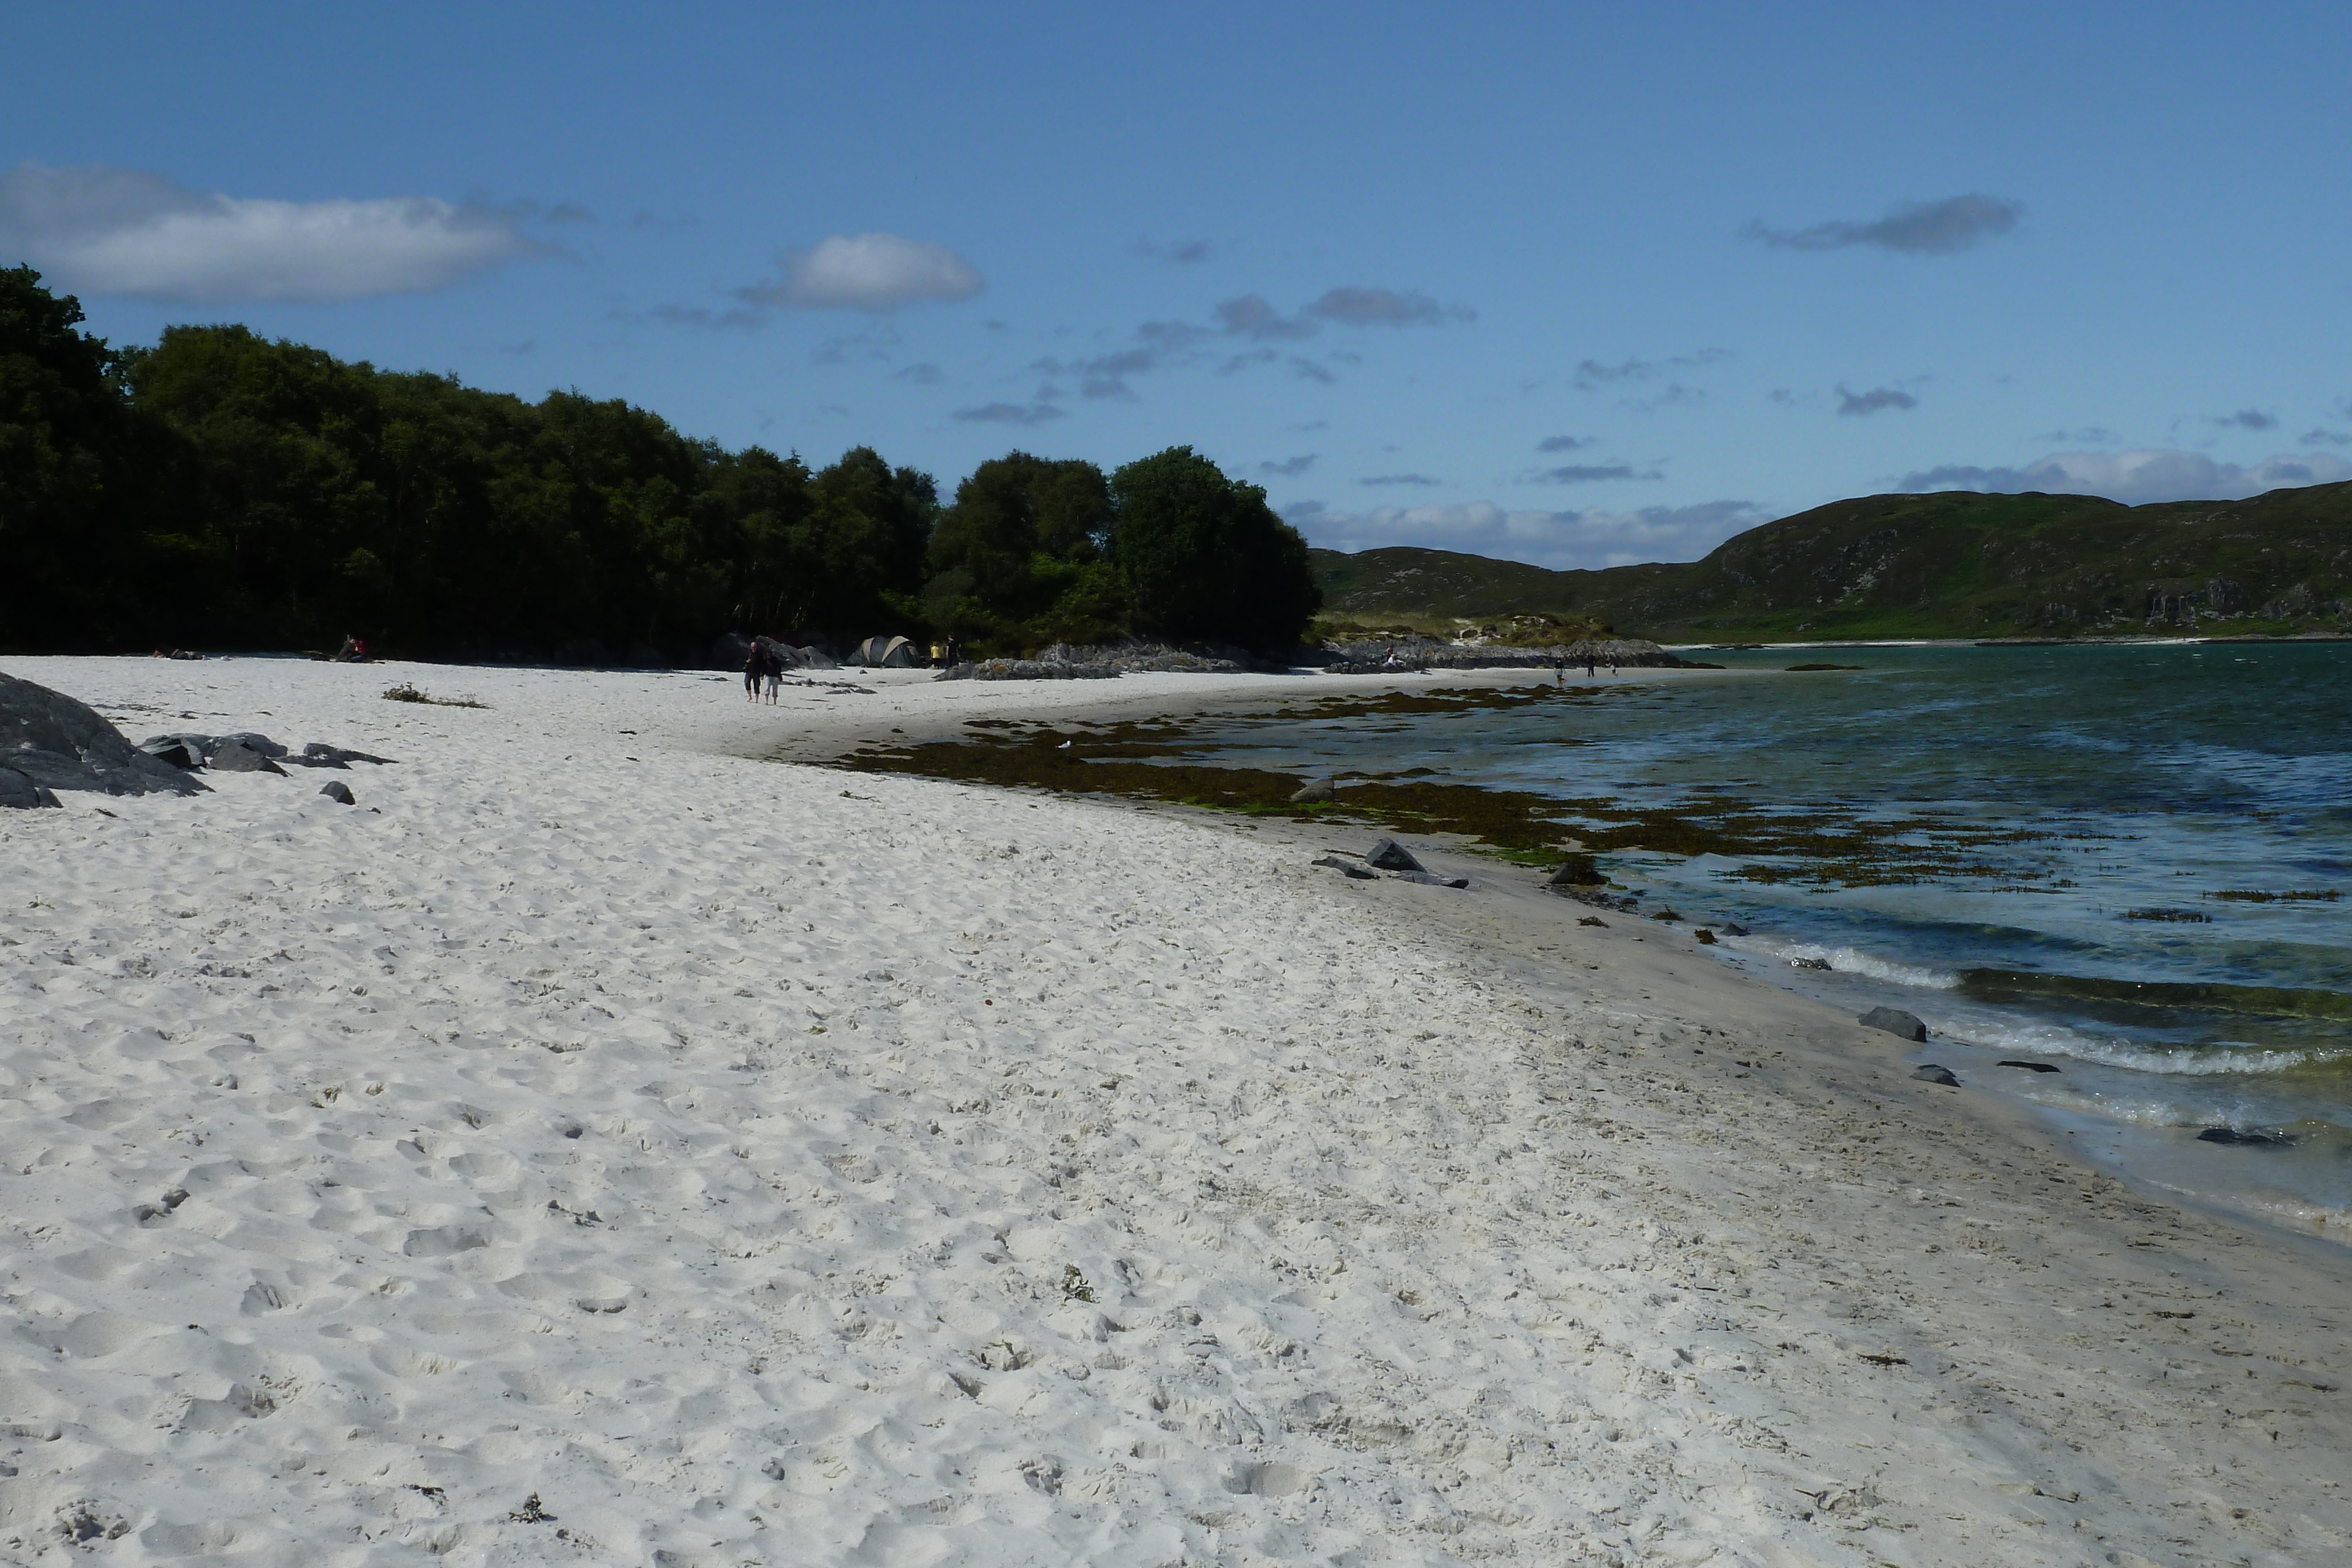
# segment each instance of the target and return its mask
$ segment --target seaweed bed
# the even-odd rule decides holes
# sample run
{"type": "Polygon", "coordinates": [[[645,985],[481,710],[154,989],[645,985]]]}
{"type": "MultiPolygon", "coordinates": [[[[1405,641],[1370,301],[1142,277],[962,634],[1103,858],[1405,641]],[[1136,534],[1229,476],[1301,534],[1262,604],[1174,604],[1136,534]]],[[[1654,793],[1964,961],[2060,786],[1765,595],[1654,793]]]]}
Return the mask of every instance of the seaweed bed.
{"type": "MultiPolygon", "coordinates": [[[[1144,799],[1251,814],[1369,823],[1410,833],[1457,835],[1479,851],[1529,863],[1555,862],[1567,852],[1654,852],[1738,861],[1722,873],[1738,879],[1822,888],[1911,883],[1958,877],[1990,879],[2024,892],[2069,886],[2048,870],[1990,858],[1990,852],[2057,840],[2057,832],[1963,822],[1926,811],[1878,816],[1857,805],[1792,810],[1756,801],[1724,785],[1693,789],[1677,800],[1646,804],[1612,797],[1568,798],[1445,781],[1430,768],[1381,775],[1341,773],[1336,800],[1294,801],[1307,779],[1297,774],[1203,761],[1225,745],[1183,719],[1083,723],[1059,727],[1044,721],[971,721],[966,738],[868,747],[835,764],[855,771],[910,774],[967,782],[1144,799]]],[[[1592,687],[1538,686],[1347,695],[1223,717],[1222,722],[1279,724],[1436,714],[1595,700],[1592,687]]]]}

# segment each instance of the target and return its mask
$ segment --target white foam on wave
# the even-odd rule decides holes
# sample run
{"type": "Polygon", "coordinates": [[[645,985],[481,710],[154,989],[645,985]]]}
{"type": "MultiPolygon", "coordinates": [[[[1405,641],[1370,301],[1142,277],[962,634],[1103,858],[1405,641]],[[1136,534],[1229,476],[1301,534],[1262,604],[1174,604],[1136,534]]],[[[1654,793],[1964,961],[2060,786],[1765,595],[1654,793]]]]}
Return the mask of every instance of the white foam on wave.
{"type": "Polygon", "coordinates": [[[2255,1075],[2282,1073],[2298,1068],[2352,1059],[2352,1050],[2318,1048],[2285,1049],[2224,1043],[2201,1046],[2168,1046],[2092,1035],[2061,1025],[1972,1018],[1944,1029],[1955,1039],[1990,1050],[2057,1055],[2136,1071],[2187,1076],[2255,1075]]]}
{"type": "Polygon", "coordinates": [[[1852,974],[1907,987],[1947,990],[1958,988],[1962,977],[1956,972],[1887,959],[1850,947],[1751,937],[1719,939],[1735,949],[1786,962],[1804,959],[1827,963],[1832,972],[1852,974]]]}

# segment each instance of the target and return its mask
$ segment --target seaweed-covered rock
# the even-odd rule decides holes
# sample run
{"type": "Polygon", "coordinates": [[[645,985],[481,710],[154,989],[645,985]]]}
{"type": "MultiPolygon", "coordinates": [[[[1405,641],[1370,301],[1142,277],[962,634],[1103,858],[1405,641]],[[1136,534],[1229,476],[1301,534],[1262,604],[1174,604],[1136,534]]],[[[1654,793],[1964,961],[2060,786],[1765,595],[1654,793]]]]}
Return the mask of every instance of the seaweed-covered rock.
{"type": "Polygon", "coordinates": [[[170,764],[142,753],[88,705],[31,682],[0,673],[0,763],[50,790],[91,790],[116,795],[168,792],[185,795],[205,792],[205,787],[170,764]]]}

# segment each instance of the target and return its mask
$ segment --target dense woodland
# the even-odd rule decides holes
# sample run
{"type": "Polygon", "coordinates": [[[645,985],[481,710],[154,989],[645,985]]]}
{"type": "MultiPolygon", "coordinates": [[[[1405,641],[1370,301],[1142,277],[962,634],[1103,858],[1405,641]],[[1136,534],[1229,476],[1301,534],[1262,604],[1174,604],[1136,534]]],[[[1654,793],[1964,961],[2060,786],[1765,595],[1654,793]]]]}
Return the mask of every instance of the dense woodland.
{"type": "Polygon", "coordinates": [[[234,326],[173,326],[152,347],[114,348],[81,330],[79,305],[23,267],[0,270],[0,646],[19,651],[332,648],[348,632],[386,652],[421,656],[698,662],[726,631],[844,643],[878,632],[958,637],[977,653],[1136,636],[1276,648],[1297,638],[1318,604],[1303,540],[1268,508],[1263,493],[1180,446],[1114,470],[1015,453],[982,465],[944,502],[932,477],[860,446],[822,469],[756,446],[730,452],[629,404],[557,391],[534,403],[433,374],[386,371],[234,326]]]}

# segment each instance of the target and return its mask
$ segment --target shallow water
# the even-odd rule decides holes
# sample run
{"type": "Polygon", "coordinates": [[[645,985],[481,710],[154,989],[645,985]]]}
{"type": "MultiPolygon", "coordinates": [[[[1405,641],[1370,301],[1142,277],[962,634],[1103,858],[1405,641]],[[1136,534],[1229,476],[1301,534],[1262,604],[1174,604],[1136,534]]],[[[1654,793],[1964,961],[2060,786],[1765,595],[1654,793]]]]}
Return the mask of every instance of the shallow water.
{"type": "Polygon", "coordinates": [[[1210,727],[1224,762],[1320,772],[1436,768],[1446,779],[1571,798],[1608,794],[1666,806],[1713,790],[1799,818],[1829,812],[1922,830],[1889,842],[1962,844],[1911,880],[1877,881],[1853,862],[1631,853],[1603,859],[1612,878],[1700,922],[1738,921],[1753,932],[1717,949],[1728,963],[1858,1010],[1882,1001],[1918,1013],[1936,1032],[1914,1056],[2041,1106],[2094,1152],[2157,1184],[2352,1239],[2352,644],[2165,645],[2039,648],[1919,647],[1705,653],[1729,673],[1669,683],[1611,681],[1589,702],[1339,722],[1221,721],[1210,727]],[[2218,1145],[2197,1136],[2217,1127],[2283,1141],[2218,1145]],[[1833,660],[1863,670],[1787,674],[1790,664],[1833,660]],[[1997,1066],[2025,1056],[2060,1067],[2054,1074],[1997,1066]]]}

